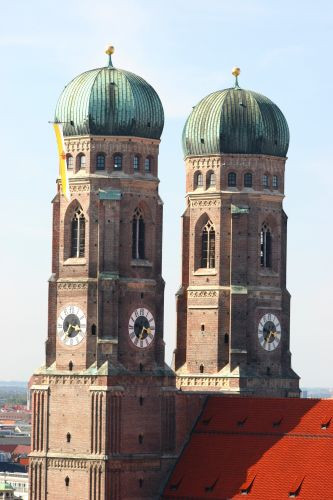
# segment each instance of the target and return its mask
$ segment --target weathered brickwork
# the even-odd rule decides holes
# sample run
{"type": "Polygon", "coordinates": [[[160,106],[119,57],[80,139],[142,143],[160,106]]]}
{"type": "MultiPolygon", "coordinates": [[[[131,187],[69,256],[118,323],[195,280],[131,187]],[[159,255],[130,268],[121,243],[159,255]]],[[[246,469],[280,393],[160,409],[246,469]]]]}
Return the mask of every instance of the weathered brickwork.
{"type": "Polygon", "coordinates": [[[186,408],[190,402],[178,403],[174,373],[164,364],[163,318],[164,282],[161,275],[162,241],[162,203],[158,194],[157,162],[159,141],[130,138],[102,137],[66,138],[67,149],[74,159],[74,168],[69,173],[71,200],[67,201],[59,190],[53,201],[52,275],[49,281],[49,321],[46,348],[46,364],[32,378],[33,429],[30,476],[30,496],[32,500],[66,498],[78,500],[157,498],[165,480],[201,407],[202,397],[198,398],[194,414],[186,408]],[[86,336],[78,345],[65,345],[57,331],[57,320],[62,310],[71,305],[79,307],[87,318],[86,336]],[[129,319],[136,308],[147,308],[155,318],[156,333],[153,341],[145,350],[135,346],[129,336],[129,319]],[[142,211],[145,227],[144,259],[132,259],[132,223],[134,211],[138,208],[142,211]],[[72,218],[79,207],[85,218],[84,256],[71,257],[72,218]],[[105,153],[105,170],[96,172],[96,154],[105,153]],[[113,156],[116,152],[122,155],[122,170],[118,171],[113,168],[113,156]],[[187,415],[178,431],[176,425],[177,404],[180,416],[187,415]],[[80,154],[86,154],[85,170],[78,169],[80,154]],[[151,172],[144,171],[144,160],[148,155],[151,160],[151,172]],[[133,155],[140,157],[139,171],[133,170],[133,155]]]}
{"type": "Polygon", "coordinates": [[[183,217],[183,266],[181,287],[177,294],[177,346],[175,360],[178,387],[195,391],[215,391],[238,392],[284,396],[298,396],[298,378],[291,369],[289,345],[289,294],[286,288],[286,244],[287,218],[283,210],[285,158],[249,155],[223,155],[203,157],[187,157],[186,162],[187,207],[183,217]],[[258,324],[265,313],[275,314],[281,325],[281,340],[277,348],[268,353],[258,342],[258,324]],[[202,267],[202,239],[203,229],[208,220],[212,222],[215,232],[215,264],[202,267]],[[261,248],[260,233],[265,224],[271,233],[271,261],[269,266],[263,268],[260,257],[261,248]],[[252,187],[244,186],[244,175],[252,173],[252,187]],[[229,173],[235,174],[234,186],[229,181],[229,173]],[[268,185],[263,187],[263,176],[267,176],[268,185]],[[213,172],[215,176],[213,184],[208,181],[213,172]],[[273,175],[276,179],[277,187],[272,184],[273,175]]]}

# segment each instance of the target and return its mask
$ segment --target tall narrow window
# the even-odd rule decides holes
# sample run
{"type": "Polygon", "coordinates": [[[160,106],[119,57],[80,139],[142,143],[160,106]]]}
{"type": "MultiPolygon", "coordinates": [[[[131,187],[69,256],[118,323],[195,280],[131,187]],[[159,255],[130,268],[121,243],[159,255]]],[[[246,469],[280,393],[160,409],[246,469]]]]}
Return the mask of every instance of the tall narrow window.
{"type": "Polygon", "coordinates": [[[71,257],[84,257],[85,249],[85,220],[83,212],[79,206],[75,212],[71,224],[71,257]]]}
{"type": "Polygon", "coordinates": [[[265,223],[262,227],[260,235],[260,257],[261,267],[271,268],[272,266],[271,260],[272,248],[272,242],[271,233],[267,225],[265,223]]]}
{"type": "Polygon", "coordinates": [[[68,170],[73,170],[74,164],[74,160],[72,156],[73,155],[68,154],[66,157],[67,167],[68,170]]]}
{"type": "Polygon", "coordinates": [[[122,168],[122,155],[118,154],[114,155],[114,169],[117,170],[121,170],[122,168]]]}
{"type": "Polygon", "coordinates": [[[101,153],[98,153],[96,157],[96,170],[105,170],[105,155],[101,153]]]}
{"type": "Polygon", "coordinates": [[[148,158],[145,158],[144,166],[144,170],[147,172],[151,172],[152,161],[150,157],[146,157],[148,158]]]}
{"type": "Polygon", "coordinates": [[[195,178],[194,181],[195,179],[194,185],[195,183],[195,188],[198,187],[203,187],[203,177],[202,173],[198,172],[195,174],[195,178]]]}
{"type": "Polygon", "coordinates": [[[235,172],[229,172],[228,175],[228,187],[236,187],[236,185],[237,177],[235,172]]]}
{"type": "Polygon", "coordinates": [[[85,169],[86,165],[86,156],[84,154],[80,154],[78,157],[77,166],[78,170],[85,169]]]}
{"type": "Polygon", "coordinates": [[[268,188],[269,186],[269,184],[268,175],[264,174],[262,177],[262,185],[264,188],[268,188]]]}
{"type": "Polygon", "coordinates": [[[249,172],[244,174],[244,187],[252,187],[252,173],[249,172]]]}
{"type": "Polygon", "coordinates": [[[140,167],[140,157],[137,155],[133,157],[133,170],[135,171],[139,171],[140,167]]]}
{"type": "Polygon", "coordinates": [[[144,222],[142,210],[139,208],[137,208],[134,213],[132,223],[132,259],[145,259],[144,250],[144,222]]]}
{"type": "Polygon", "coordinates": [[[215,174],[214,172],[209,172],[207,175],[207,187],[214,187],[216,185],[216,181],[215,174]]]}
{"type": "Polygon", "coordinates": [[[202,241],[201,264],[201,268],[215,268],[215,231],[213,223],[209,220],[204,227],[202,233],[202,241]]]}
{"type": "Polygon", "coordinates": [[[272,179],[272,185],[273,189],[278,189],[278,178],[275,174],[272,179]]]}

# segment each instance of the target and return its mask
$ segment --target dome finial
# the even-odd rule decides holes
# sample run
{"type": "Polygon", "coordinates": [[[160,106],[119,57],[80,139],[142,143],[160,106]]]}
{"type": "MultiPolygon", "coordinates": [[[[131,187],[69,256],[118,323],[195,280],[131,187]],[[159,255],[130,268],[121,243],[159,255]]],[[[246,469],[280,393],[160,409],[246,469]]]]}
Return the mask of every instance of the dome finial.
{"type": "Polygon", "coordinates": [[[235,83],[234,88],[238,89],[240,88],[238,82],[238,77],[240,73],[240,68],[238,67],[234,67],[232,70],[232,75],[235,76],[235,83]]]}
{"type": "Polygon", "coordinates": [[[112,46],[108,46],[106,50],[105,49],[105,53],[109,56],[108,64],[108,67],[113,67],[112,60],[112,58],[111,57],[114,52],[114,47],[112,46]]]}

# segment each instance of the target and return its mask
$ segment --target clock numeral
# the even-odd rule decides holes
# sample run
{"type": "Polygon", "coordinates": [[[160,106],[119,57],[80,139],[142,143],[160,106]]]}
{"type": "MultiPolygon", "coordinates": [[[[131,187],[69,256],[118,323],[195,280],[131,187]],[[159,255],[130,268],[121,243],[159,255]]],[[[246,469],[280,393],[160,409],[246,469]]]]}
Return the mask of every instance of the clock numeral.
{"type": "Polygon", "coordinates": [[[144,316],[145,314],[145,309],[141,308],[139,314],[140,316],[144,316]]]}
{"type": "Polygon", "coordinates": [[[128,326],[129,330],[133,331],[132,330],[134,329],[134,325],[129,324],[129,328],[128,326]]]}
{"type": "Polygon", "coordinates": [[[138,310],[136,310],[134,311],[135,317],[136,319],[139,315],[139,314],[138,310]]]}
{"type": "Polygon", "coordinates": [[[140,346],[142,349],[143,345],[143,340],[140,340],[140,346]]]}
{"type": "Polygon", "coordinates": [[[139,339],[136,337],[134,341],[134,342],[136,346],[139,342],[139,339]]]}

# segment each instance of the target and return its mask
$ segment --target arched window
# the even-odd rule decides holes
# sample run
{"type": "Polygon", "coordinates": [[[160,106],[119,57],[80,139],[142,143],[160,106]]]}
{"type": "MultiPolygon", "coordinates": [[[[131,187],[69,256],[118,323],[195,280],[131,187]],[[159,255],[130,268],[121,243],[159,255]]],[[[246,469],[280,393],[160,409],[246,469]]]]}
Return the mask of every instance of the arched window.
{"type": "Polygon", "coordinates": [[[229,172],[228,175],[228,187],[236,187],[237,177],[235,172],[229,172]]]}
{"type": "Polygon", "coordinates": [[[227,344],[229,343],[229,334],[227,333],[225,333],[224,338],[224,343],[227,344]]]}
{"type": "Polygon", "coordinates": [[[65,480],[65,484],[67,488],[69,485],[70,480],[68,476],[66,476],[65,480]]]}
{"type": "Polygon", "coordinates": [[[96,157],[96,170],[105,170],[105,155],[102,153],[98,153],[96,157]]]}
{"type": "Polygon", "coordinates": [[[260,259],[261,267],[270,268],[272,267],[271,261],[272,247],[272,242],[271,233],[268,226],[265,224],[263,224],[260,235],[260,259]]]}
{"type": "Polygon", "coordinates": [[[114,157],[114,170],[121,170],[122,168],[122,155],[120,154],[115,154],[114,157]]]}
{"type": "Polygon", "coordinates": [[[71,434],[69,433],[67,433],[66,437],[67,443],[70,443],[71,439],[71,434]]]}
{"type": "Polygon", "coordinates": [[[274,175],[272,179],[272,185],[273,189],[278,189],[278,176],[274,175]]]}
{"type": "Polygon", "coordinates": [[[82,210],[79,206],[75,212],[71,222],[71,252],[70,257],[84,257],[85,249],[85,220],[84,215],[82,210]]]}
{"type": "Polygon", "coordinates": [[[207,187],[214,187],[216,184],[216,180],[215,173],[213,172],[208,172],[207,177],[207,187]]]}
{"type": "Polygon", "coordinates": [[[249,172],[244,174],[244,187],[252,187],[253,181],[252,177],[252,173],[249,172]]]}
{"type": "Polygon", "coordinates": [[[200,373],[204,373],[204,366],[202,363],[199,368],[200,373]]]}
{"type": "Polygon", "coordinates": [[[145,230],[142,210],[140,208],[136,208],[133,215],[132,224],[132,259],[145,259],[144,244],[144,230],[145,230]]]}
{"type": "Polygon", "coordinates": [[[209,220],[204,227],[202,233],[202,243],[201,248],[202,246],[201,257],[201,268],[215,268],[215,229],[213,223],[209,220]]]}
{"type": "Polygon", "coordinates": [[[146,159],[145,157],[144,168],[145,172],[151,172],[152,162],[152,161],[151,157],[147,157],[146,159]]]}
{"type": "Polygon", "coordinates": [[[85,169],[86,165],[86,156],[84,154],[80,154],[78,157],[77,162],[77,166],[78,170],[85,169]]]}
{"type": "Polygon", "coordinates": [[[71,360],[69,363],[69,371],[72,371],[73,369],[73,363],[71,360]]]}
{"type": "Polygon", "coordinates": [[[265,174],[262,177],[262,185],[264,188],[268,188],[269,187],[269,183],[268,176],[269,175],[265,174]]]}
{"type": "Polygon", "coordinates": [[[73,170],[74,166],[74,160],[72,155],[68,154],[66,157],[67,167],[68,170],[73,170]]]}
{"type": "Polygon", "coordinates": [[[200,172],[196,172],[194,181],[195,180],[194,184],[195,188],[199,187],[197,188],[203,187],[203,174],[200,172]]]}
{"type": "Polygon", "coordinates": [[[136,154],[133,158],[133,170],[135,171],[139,171],[140,167],[140,157],[137,155],[136,154]]]}

